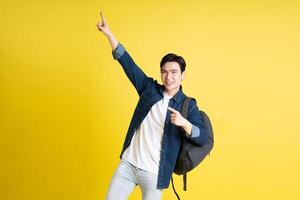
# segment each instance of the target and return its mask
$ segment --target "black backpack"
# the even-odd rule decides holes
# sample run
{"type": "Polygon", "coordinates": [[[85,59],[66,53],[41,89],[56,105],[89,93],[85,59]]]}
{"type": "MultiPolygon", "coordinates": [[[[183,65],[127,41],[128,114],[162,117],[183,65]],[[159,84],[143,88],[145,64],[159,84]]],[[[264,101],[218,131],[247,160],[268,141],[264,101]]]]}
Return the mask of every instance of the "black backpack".
{"type": "MultiPolygon", "coordinates": [[[[182,145],[178,155],[175,168],[173,172],[178,175],[183,175],[183,187],[184,191],[186,191],[187,181],[187,172],[191,171],[193,169],[202,162],[205,157],[209,154],[213,147],[214,143],[214,139],[212,126],[210,121],[209,118],[205,112],[200,110],[203,122],[206,128],[208,136],[207,141],[204,145],[200,146],[197,145],[186,138],[185,134],[184,129],[181,129],[182,135],[182,145]]],[[[188,97],[184,100],[181,112],[181,114],[184,118],[188,119],[188,107],[191,100],[191,99],[192,98],[188,97]]],[[[172,186],[175,193],[178,199],[180,199],[174,187],[173,178],[172,179],[172,186]]]]}

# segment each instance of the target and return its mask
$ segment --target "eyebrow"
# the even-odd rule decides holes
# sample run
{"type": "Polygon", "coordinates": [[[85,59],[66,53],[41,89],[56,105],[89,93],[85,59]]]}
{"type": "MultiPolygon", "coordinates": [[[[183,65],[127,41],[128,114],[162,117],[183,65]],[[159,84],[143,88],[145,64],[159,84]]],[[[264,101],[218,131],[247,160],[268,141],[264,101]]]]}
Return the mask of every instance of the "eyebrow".
{"type": "MultiPolygon", "coordinates": [[[[178,72],[178,69],[173,69],[171,70],[170,71],[171,72],[178,72]]],[[[168,72],[168,71],[163,69],[160,71],[164,72],[168,72]]]]}

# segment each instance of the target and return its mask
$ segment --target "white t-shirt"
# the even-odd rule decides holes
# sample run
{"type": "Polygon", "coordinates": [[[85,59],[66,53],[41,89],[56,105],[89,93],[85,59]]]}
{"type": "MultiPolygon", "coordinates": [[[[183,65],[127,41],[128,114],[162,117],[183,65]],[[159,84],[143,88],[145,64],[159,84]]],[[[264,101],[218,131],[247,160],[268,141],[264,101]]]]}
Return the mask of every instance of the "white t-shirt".
{"type": "Polygon", "coordinates": [[[142,122],[139,128],[135,132],[130,145],[125,151],[122,156],[122,158],[139,168],[153,173],[158,174],[159,163],[160,159],[161,143],[164,129],[164,125],[168,106],[171,96],[168,96],[164,91],[164,98],[153,105],[149,112],[145,118],[142,122]]]}

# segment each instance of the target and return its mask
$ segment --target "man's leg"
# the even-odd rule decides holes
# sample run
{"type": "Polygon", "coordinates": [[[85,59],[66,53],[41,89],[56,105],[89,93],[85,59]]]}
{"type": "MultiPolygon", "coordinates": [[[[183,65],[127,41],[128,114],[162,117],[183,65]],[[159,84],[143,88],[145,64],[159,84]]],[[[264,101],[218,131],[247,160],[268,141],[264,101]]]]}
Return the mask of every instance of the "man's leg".
{"type": "Polygon", "coordinates": [[[140,186],[142,193],[142,199],[145,200],[159,200],[162,198],[162,194],[163,190],[162,189],[158,189],[156,188],[157,184],[157,174],[156,174],[140,169],[137,170],[137,175],[138,185],[140,186]]]}
{"type": "Polygon", "coordinates": [[[121,161],[112,179],[107,193],[106,200],[126,200],[130,194],[131,194],[137,183],[135,176],[135,169],[128,162],[121,160],[121,161]]]}

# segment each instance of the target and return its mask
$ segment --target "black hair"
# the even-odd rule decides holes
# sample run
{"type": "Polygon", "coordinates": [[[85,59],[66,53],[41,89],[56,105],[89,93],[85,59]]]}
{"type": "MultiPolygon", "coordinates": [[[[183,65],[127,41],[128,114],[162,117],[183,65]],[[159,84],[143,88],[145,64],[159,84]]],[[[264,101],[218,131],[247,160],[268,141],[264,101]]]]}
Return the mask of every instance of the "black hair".
{"type": "Polygon", "coordinates": [[[182,59],[184,58],[173,53],[169,53],[165,55],[162,59],[160,63],[160,69],[162,69],[162,67],[165,63],[170,62],[177,62],[179,64],[181,71],[181,73],[185,71],[186,63],[184,59],[182,59]]]}

